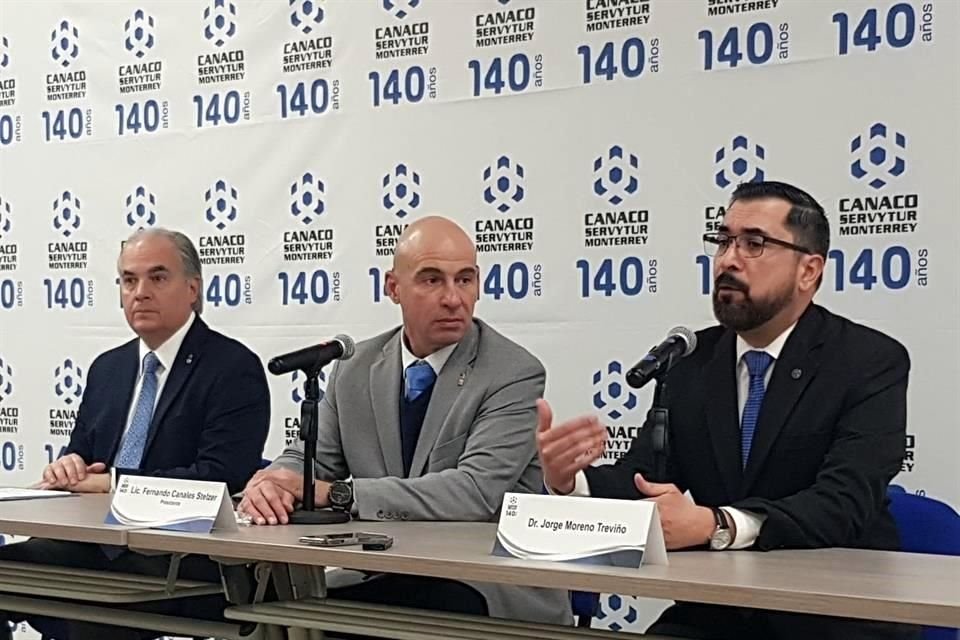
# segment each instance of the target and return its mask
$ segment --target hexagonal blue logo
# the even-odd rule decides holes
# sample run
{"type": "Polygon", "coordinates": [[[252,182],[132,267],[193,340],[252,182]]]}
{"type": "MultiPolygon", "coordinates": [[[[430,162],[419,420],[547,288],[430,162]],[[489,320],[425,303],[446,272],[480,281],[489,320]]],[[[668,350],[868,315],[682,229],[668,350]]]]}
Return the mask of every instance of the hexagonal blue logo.
{"type": "Polygon", "coordinates": [[[418,172],[411,169],[404,163],[396,165],[393,171],[385,174],[382,180],[382,203],[385,210],[401,219],[414,212],[420,206],[421,200],[420,189],[421,181],[418,172]]]}
{"type": "Polygon", "coordinates": [[[72,359],[66,358],[62,364],[56,367],[54,374],[54,389],[56,396],[62,400],[66,405],[71,405],[75,402],[79,403],[82,397],[83,391],[83,369],[78,365],[76,365],[72,359]]]}
{"type": "Polygon", "coordinates": [[[0,69],[6,68],[10,63],[9,46],[9,42],[7,36],[0,36],[0,69]]]}
{"type": "Polygon", "coordinates": [[[61,195],[53,201],[53,209],[54,213],[53,222],[53,226],[54,230],[62,234],[65,238],[69,238],[75,231],[79,230],[81,223],[80,211],[81,205],[79,198],[69,191],[63,191],[61,195]]]}
{"type": "Polygon", "coordinates": [[[291,8],[290,21],[295,28],[299,29],[305,34],[310,34],[314,27],[318,26],[324,18],[324,12],[321,0],[289,0],[289,4],[291,8]]]}
{"type": "Polygon", "coordinates": [[[903,133],[889,130],[886,124],[878,122],[871,125],[865,134],[858,135],[851,141],[850,148],[852,159],[850,166],[850,173],[857,180],[866,181],[867,185],[876,190],[881,189],[887,185],[889,180],[899,178],[906,170],[906,159],[902,154],[906,151],[907,139],[903,133]]]}
{"type": "Polygon", "coordinates": [[[309,172],[305,172],[299,180],[292,182],[290,190],[291,198],[290,213],[304,224],[308,225],[325,212],[324,196],[325,190],[324,182],[309,172]]]}
{"type": "Polygon", "coordinates": [[[212,187],[205,192],[205,219],[220,231],[224,230],[228,225],[236,220],[238,216],[238,191],[225,180],[221,179],[216,181],[212,187]]]}
{"type": "Polygon", "coordinates": [[[3,239],[6,234],[9,234],[12,228],[11,207],[9,202],[0,197],[0,239],[3,239]]]}
{"type": "MultiPolygon", "coordinates": [[[[305,399],[305,394],[303,384],[305,377],[303,373],[299,371],[294,371],[291,376],[291,386],[290,397],[293,402],[298,405],[305,399]]],[[[325,372],[321,371],[318,377],[320,399],[322,399],[325,393],[327,380],[325,372]]]]}
{"type": "Polygon", "coordinates": [[[80,52],[79,45],[79,32],[77,27],[71,25],[68,19],[63,19],[59,24],[51,33],[51,40],[52,46],[51,51],[52,59],[65,68],[78,58],[80,52]]]}
{"type": "Polygon", "coordinates": [[[758,182],[764,180],[765,148],[758,144],[752,144],[745,135],[737,135],[732,140],[729,146],[719,148],[715,154],[715,184],[722,189],[726,189],[731,186],[743,182],[758,182]]]}
{"type": "Polygon", "coordinates": [[[502,154],[493,165],[487,167],[483,173],[484,188],[483,195],[484,201],[501,213],[507,213],[512,206],[521,202],[525,195],[524,182],[525,174],[523,166],[518,163],[512,162],[508,156],[502,154]]]}
{"type": "Polygon", "coordinates": [[[420,4],[422,0],[382,0],[382,5],[383,9],[398,19],[403,20],[408,16],[410,12],[417,8],[420,4]]]}
{"type": "Polygon", "coordinates": [[[606,200],[613,205],[619,205],[626,197],[634,195],[638,192],[640,187],[639,174],[640,159],[634,154],[625,152],[621,146],[615,145],[610,147],[606,155],[596,158],[593,165],[594,175],[593,190],[596,195],[606,200]]]}
{"type": "Polygon", "coordinates": [[[623,372],[621,363],[617,361],[610,361],[605,370],[598,370],[594,373],[592,378],[594,389],[593,404],[596,409],[605,412],[608,417],[614,420],[620,419],[624,413],[631,411],[636,408],[638,400],[636,395],[628,389],[623,380],[623,372]]]}
{"type": "Polygon", "coordinates": [[[227,0],[211,0],[203,14],[204,27],[203,32],[205,38],[217,47],[221,47],[237,34],[237,12],[235,4],[227,0]]]}
{"type": "Polygon", "coordinates": [[[136,9],[131,17],[124,22],[124,45],[125,49],[139,59],[145,56],[148,51],[153,48],[155,41],[154,29],[155,25],[154,18],[142,9],[136,9]]]}
{"type": "Polygon", "coordinates": [[[12,395],[13,389],[13,370],[9,362],[4,360],[0,355],[0,402],[12,395]]]}
{"type": "Polygon", "coordinates": [[[138,185],[134,191],[127,195],[125,200],[126,210],[126,215],[125,219],[128,226],[134,229],[141,229],[151,227],[155,225],[157,220],[156,210],[156,197],[143,185],[138,185]]]}
{"type": "Polygon", "coordinates": [[[595,619],[600,623],[601,627],[614,631],[619,631],[634,626],[639,618],[638,610],[632,605],[631,600],[615,594],[610,594],[609,596],[600,600],[600,606],[595,619]]]}

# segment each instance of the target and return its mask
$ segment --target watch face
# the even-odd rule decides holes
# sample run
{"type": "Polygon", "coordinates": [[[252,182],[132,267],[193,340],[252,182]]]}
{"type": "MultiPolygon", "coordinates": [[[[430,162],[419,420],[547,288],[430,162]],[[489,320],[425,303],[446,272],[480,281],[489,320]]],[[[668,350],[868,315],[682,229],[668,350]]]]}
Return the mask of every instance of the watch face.
{"type": "Polygon", "coordinates": [[[725,549],[731,545],[733,540],[730,529],[725,528],[715,531],[711,538],[710,545],[711,549],[717,550],[721,550],[725,549]]]}
{"type": "Polygon", "coordinates": [[[352,490],[348,484],[340,482],[335,482],[330,486],[329,493],[329,498],[331,503],[337,505],[345,505],[350,503],[352,499],[352,490]]]}

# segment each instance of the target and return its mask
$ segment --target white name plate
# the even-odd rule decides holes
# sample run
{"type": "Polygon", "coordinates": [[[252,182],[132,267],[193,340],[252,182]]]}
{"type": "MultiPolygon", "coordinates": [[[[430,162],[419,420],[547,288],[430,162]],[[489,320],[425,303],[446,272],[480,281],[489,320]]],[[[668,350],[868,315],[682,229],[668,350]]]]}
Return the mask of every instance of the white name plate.
{"type": "Polygon", "coordinates": [[[126,475],[119,479],[105,523],[111,524],[202,533],[208,533],[214,528],[221,530],[234,530],[238,529],[232,504],[225,483],[126,475]]]}
{"type": "Polygon", "coordinates": [[[651,501],[592,498],[508,493],[504,499],[493,553],[521,558],[638,567],[643,563],[667,565],[667,556],[656,504],[651,501]]]}

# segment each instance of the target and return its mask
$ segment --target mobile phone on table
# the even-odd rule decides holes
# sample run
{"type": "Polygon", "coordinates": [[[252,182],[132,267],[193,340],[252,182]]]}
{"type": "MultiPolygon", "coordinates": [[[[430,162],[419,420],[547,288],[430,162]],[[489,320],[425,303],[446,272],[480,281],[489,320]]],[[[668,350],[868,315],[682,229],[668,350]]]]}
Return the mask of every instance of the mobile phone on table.
{"type": "Polygon", "coordinates": [[[360,532],[344,532],[340,533],[304,536],[299,539],[300,543],[312,546],[333,547],[356,545],[362,545],[365,550],[384,550],[389,548],[393,541],[390,536],[360,532]]]}

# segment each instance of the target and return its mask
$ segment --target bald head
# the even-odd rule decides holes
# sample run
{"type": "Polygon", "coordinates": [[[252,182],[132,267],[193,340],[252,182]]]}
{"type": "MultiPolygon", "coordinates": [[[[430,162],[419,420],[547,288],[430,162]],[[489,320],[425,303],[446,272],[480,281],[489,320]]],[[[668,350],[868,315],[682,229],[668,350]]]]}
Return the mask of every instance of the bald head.
{"type": "Polygon", "coordinates": [[[453,221],[439,216],[422,218],[409,225],[401,236],[395,249],[393,267],[386,275],[386,291],[392,301],[401,306],[406,342],[415,356],[422,358],[444,347],[459,341],[471,327],[474,307],[479,293],[478,274],[475,246],[465,231],[453,221]]]}

